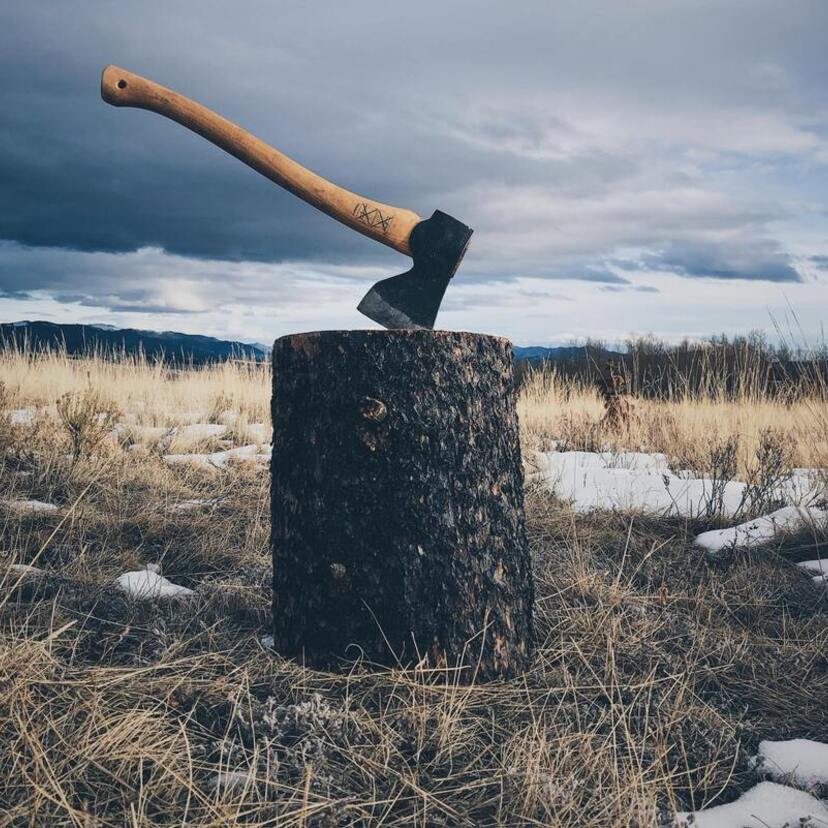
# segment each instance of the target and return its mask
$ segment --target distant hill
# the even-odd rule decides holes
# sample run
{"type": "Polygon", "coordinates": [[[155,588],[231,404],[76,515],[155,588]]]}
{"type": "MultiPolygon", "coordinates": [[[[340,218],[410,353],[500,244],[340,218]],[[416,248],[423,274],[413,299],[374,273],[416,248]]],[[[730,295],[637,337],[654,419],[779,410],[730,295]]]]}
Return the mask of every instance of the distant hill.
{"type": "Polygon", "coordinates": [[[259,360],[267,358],[268,350],[262,345],[223,340],[205,336],[165,331],[159,332],[136,329],[120,329],[105,325],[59,324],[41,321],[26,321],[0,324],[0,347],[28,347],[34,350],[65,348],[69,354],[88,354],[94,352],[135,354],[141,352],[150,360],[161,360],[171,363],[189,363],[200,364],[235,358],[249,358],[259,360]]]}
{"type": "MultiPolygon", "coordinates": [[[[0,347],[21,347],[27,344],[32,349],[52,349],[65,347],[68,353],[75,354],[126,352],[132,354],[142,351],[149,359],[178,363],[190,362],[198,364],[236,358],[267,359],[272,348],[264,343],[244,343],[170,331],[161,332],[130,328],[122,329],[109,325],[60,324],[43,321],[22,321],[10,323],[0,323],[0,347]]],[[[575,363],[586,361],[586,349],[580,346],[544,347],[514,347],[515,359],[520,362],[565,361],[575,363]]],[[[600,355],[606,358],[621,356],[615,352],[607,351],[600,355]]]]}

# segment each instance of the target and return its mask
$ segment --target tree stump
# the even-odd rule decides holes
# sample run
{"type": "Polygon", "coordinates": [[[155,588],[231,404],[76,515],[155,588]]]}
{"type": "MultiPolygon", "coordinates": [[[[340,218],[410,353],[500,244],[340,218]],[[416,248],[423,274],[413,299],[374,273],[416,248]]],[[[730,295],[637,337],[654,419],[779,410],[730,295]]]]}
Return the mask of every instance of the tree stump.
{"type": "Polygon", "coordinates": [[[534,593],[523,511],[523,480],[512,374],[512,351],[508,340],[479,334],[423,330],[327,331],[278,338],[273,347],[273,396],[272,523],[274,644],[277,652],[320,668],[358,657],[386,665],[418,665],[458,670],[462,681],[509,678],[524,670],[530,658],[534,593]]]}

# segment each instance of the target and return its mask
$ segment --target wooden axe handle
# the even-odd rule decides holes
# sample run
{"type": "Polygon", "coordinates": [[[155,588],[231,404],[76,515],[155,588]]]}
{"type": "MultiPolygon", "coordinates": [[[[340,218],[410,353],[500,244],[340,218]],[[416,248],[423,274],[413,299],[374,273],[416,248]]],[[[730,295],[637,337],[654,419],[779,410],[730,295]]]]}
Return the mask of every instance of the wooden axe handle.
{"type": "Polygon", "coordinates": [[[113,105],[140,108],[158,113],[195,132],[310,204],[361,233],[387,245],[404,254],[411,255],[409,237],[412,230],[422,219],[414,212],[373,201],[344,189],[314,173],[233,123],[201,105],[152,81],[110,64],[102,71],[101,94],[104,101],[113,105]]]}

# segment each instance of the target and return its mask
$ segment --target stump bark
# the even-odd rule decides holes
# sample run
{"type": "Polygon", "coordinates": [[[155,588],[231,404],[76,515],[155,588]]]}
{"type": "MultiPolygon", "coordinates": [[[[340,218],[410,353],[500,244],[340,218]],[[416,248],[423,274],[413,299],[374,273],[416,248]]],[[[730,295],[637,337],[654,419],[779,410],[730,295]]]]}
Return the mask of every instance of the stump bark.
{"type": "Polygon", "coordinates": [[[275,341],[273,352],[273,396],[272,523],[274,644],[278,652],[321,668],[361,656],[372,662],[459,669],[463,681],[513,677],[525,669],[531,654],[533,587],[523,508],[523,482],[513,384],[511,344],[505,339],[468,333],[398,330],[390,331],[330,331],[286,336],[275,341]]]}

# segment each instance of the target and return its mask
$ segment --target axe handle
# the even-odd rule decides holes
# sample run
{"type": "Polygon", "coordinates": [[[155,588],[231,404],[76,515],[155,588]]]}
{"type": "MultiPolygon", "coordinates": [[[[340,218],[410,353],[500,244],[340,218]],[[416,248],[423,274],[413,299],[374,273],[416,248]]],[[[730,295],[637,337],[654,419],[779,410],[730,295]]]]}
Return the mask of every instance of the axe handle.
{"type": "Polygon", "coordinates": [[[145,78],[110,64],[103,71],[101,81],[101,97],[111,105],[141,108],[160,114],[195,132],[310,204],[348,226],[406,255],[411,255],[409,237],[414,226],[422,220],[416,213],[370,200],[340,187],[312,172],[235,124],[192,100],[145,78]]]}

